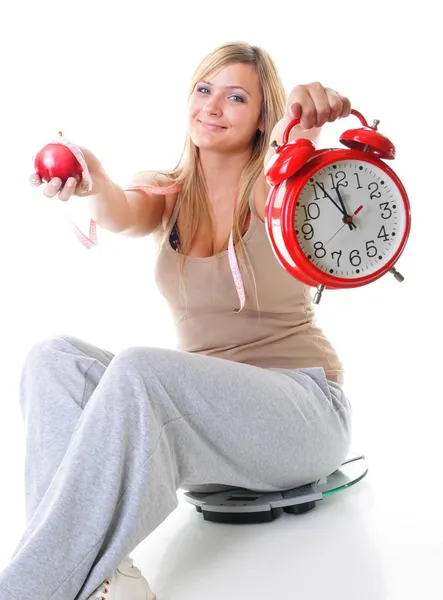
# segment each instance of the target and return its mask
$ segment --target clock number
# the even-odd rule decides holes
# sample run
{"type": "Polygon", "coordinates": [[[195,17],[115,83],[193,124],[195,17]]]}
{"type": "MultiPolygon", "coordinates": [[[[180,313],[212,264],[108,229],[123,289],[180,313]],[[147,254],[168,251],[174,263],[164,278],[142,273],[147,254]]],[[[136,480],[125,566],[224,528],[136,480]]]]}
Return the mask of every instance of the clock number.
{"type": "Polygon", "coordinates": [[[380,203],[380,208],[383,209],[383,212],[381,216],[384,219],[389,219],[392,215],[392,210],[388,207],[390,203],[386,202],[384,203],[380,203]],[[385,216],[384,212],[388,211],[388,216],[385,216]]]}
{"type": "Polygon", "coordinates": [[[370,199],[379,198],[381,197],[381,192],[378,191],[379,187],[378,183],[374,182],[372,182],[368,185],[368,189],[371,190],[373,188],[371,187],[375,186],[375,190],[371,191],[370,198],[370,199]]]}
{"type": "Polygon", "coordinates": [[[331,253],[332,259],[334,259],[334,255],[337,254],[338,254],[337,263],[337,267],[341,267],[340,266],[339,262],[342,255],[342,251],[341,250],[339,251],[335,251],[331,253]]]}
{"type": "Polygon", "coordinates": [[[359,177],[358,173],[355,172],[354,174],[357,179],[357,184],[358,184],[356,189],[362,189],[362,187],[359,180],[359,177]]]}
{"type": "Polygon", "coordinates": [[[305,221],[313,220],[317,219],[320,215],[320,210],[319,205],[314,202],[311,202],[307,207],[304,205],[300,206],[302,207],[305,213],[305,221]],[[315,207],[315,211],[313,208],[311,207],[315,207]]]}
{"type": "MultiPolygon", "coordinates": [[[[328,197],[328,195],[326,191],[325,190],[325,185],[326,184],[315,181],[315,184],[312,184],[314,185],[316,184],[322,190],[323,194],[323,199],[328,197]]],[[[316,193],[316,200],[320,200],[319,199],[316,193]]]]}
{"type": "Polygon", "coordinates": [[[356,249],[350,252],[349,259],[352,265],[355,267],[359,266],[361,264],[362,260],[360,256],[359,251],[356,249]]]}
{"type": "Polygon", "coordinates": [[[302,231],[304,235],[304,239],[307,240],[311,240],[314,235],[314,228],[309,223],[305,223],[302,227],[302,231]],[[306,230],[307,227],[307,232],[306,230]]]}
{"type": "Polygon", "coordinates": [[[346,180],[346,173],[343,171],[337,171],[335,174],[335,179],[336,177],[337,181],[336,185],[334,185],[334,178],[332,174],[329,174],[331,181],[332,189],[336,189],[337,185],[342,185],[343,187],[347,187],[349,182],[341,183],[346,180]]]}
{"type": "Polygon", "coordinates": [[[366,242],[366,248],[367,256],[371,258],[372,258],[376,256],[378,252],[374,242],[374,240],[371,240],[366,242]],[[373,252],[371,255],[368,251],[373,250],[373,252]]]}
{"type": "Polygon", "coordinates": [[[389,239],[389,237],[387,233],[386,232],[385,226],[382,226],[378,234],[377,238],[382,239],[383,239],[384,242],[387,242],[389,239]]]}
{"type": "MultiPolygon", "coordinates": [[[[319,198],[317,194],[317,188],[315,184],[311,184],[311,186],[314,190],[315,194],[315,200],[318,201],[319,199],[319,198]]],[[[326,198],[326,195],[325,196],[326,198]]]]}
{"type": "Polygon", "coordinates": [[[323,244],[321,241],[314,243],[315,255],[318,258],[322,258],[326,255],[326,251],[323,246],[323,244]]]}

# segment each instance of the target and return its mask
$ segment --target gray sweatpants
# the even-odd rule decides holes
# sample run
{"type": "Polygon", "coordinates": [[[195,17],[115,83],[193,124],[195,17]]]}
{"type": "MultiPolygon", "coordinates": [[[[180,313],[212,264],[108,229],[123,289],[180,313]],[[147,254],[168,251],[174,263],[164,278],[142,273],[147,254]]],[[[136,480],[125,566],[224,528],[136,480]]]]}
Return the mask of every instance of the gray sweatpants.
{"type": "Polygon", "coordinates": [[[350,449],[352,407],[338,384],[327,381],[322,368],[290,370],[261,368],[211,357],[158,348],[133,347],[114,355],[71,336],[47,338],[33,347],[25,360],[20,387],[20,399],[26,434],[25,475],[26,529],[9,563],[0,574],[0,600],[86,600],[118,564],[169,516],[178,504],[177,489],[201,491],[225,485],[265,491],[288,489],[330,474],[341,464],[350,449]]]}

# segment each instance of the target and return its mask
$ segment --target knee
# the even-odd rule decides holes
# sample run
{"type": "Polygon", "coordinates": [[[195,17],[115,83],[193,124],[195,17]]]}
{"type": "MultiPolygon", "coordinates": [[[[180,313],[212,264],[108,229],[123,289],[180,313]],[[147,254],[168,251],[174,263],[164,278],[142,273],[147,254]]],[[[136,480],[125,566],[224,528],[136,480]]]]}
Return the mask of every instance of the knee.
{"type": "Polygon", "coordinates": [[[124,349],[116,354],[113,363],[124,363],[129,364],[136,368],[143,368],[148,365],[155,364],[163,353],[163,349],[152,347],[130,347],[124,349]]]}
{"type": "Polygon", "coordinates": [[[161,378],[162,373],[166,372],[170,374],[173,363],[173,356],[177,351],[169,349],[156,347],[131,347],[123,350],[116,354],[113,361],[113,366],[125,372],[134,370],[140,375],[147,375],[151,378],[156,376],[161,378]]]}
{"type": "Polygon", "coordinates": [[[71,352],[73,347],[80,347],[81,340],[72,336],[64,335],[55,335],[44,338],[33,345],[26,353],[23,366],[23,371],[31,368],[35,368],[41,365],[45,366],[52,363],[57,354],[71,352]]]}
{"type": "Polygon", "coordinates": [[[28,351],[26,357],[26,362],[32,361],[41,357],[44,357],[55,352],[63,351],[68,347],[69,343],[69,336],[50,336],[39,341],[34,344],[28,351]]]}

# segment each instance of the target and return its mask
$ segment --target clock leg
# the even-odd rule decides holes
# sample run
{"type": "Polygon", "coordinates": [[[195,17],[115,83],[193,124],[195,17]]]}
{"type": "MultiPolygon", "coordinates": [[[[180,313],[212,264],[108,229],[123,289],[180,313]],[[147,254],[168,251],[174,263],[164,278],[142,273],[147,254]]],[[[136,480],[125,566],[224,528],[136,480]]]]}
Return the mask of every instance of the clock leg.
{"type": "Polygon", "coordinates": [[[322,294],[325,288],[325,286],[321,284],[320,283],[317,287],[317,291],[314,297],[313,302],[315,304],[319,304],[322,296],[322,294]]]}
{"type": "Polygon", "coordinates": [[[404,276],[403,276],[393,267],[388,271],[393,274],[395,279],[399,282],[403,282],[404,280],[404,276]]]}

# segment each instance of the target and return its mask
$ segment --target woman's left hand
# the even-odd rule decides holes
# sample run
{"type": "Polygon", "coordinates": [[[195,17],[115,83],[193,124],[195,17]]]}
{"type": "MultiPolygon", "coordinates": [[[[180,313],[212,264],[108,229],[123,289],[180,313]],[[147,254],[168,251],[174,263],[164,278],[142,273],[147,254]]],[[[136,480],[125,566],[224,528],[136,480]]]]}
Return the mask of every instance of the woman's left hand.
{"type": "Polygon", "coordinates": [[[327,122],[332,122],[337,119],[349,116],[351,109],[351,104],[348,98],[329,88],[325,88],[318,82],[302,85],[298,85],[289,93],[286,109],[286,116],[292,119],[300,117],[300,126],[304,129],[310,129],[314,127],[320,128],[327,122]]]}

